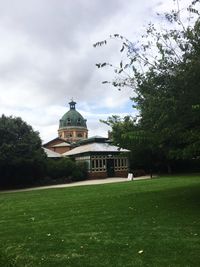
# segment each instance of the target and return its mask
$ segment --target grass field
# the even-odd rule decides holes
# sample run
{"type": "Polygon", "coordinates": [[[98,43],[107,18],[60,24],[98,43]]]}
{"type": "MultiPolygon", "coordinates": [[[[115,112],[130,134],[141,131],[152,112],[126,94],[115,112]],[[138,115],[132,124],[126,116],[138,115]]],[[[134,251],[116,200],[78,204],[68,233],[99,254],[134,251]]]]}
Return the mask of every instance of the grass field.
{"type": "Polygon", "coordinates": [[[103,185],[33,191],[16,193],[0,193],[0,267],[15,266],[52,266],[63,267],[70,266],[81,267],[110,266],[121,267],[128,266],[173,267],[200,266],[200,176],[166,177],[156,179],[103,185]]]}

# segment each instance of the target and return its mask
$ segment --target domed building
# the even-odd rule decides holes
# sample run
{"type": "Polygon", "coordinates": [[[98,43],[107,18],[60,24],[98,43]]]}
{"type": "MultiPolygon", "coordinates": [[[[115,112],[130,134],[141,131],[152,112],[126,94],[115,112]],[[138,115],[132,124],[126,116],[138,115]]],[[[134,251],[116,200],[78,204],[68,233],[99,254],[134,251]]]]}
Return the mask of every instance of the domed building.
{"type": "Polygon", "coordinates": [[[88,131],[86,123],[86,119],[84,119],[82,115],[76,110],[76,102],[73,101],[69,102],[70,110],[63,115],[59,122],[58,136],[64,140],[70,143],[76,142],[82,140],[84,140],[88,138],[88,131]]]}
{"type": "Polygon", "coordinates": [[[130,151],[119,147],[112,145],[111,141],[107,138],[99,136],[95,136],[88,138],[88,131],[86,121],[80,113],[76,109],[76,103],[72,100],[69,104],[70,109],[65,113],[59,121],[58,137],[54,139],[43,145],[43,146],[48,157],[55,158],[67,157],[72,158],[76,161],[81,162],[87,162],[88,170],[88,178],[94,179],[96,178],[117,177],[127,177],[128,171],[128,162],[127,153],[130,151]]]}
{"type": "Polygon", "coordinates": [[[69,108],[70,108],[62,117],[59,122],[58,137],[54,138],[56,139],[51,140],[47,143],[43,144],[43,147],[50,150],[60,154],[62,154],[72,149],[76,143],[82,140],[86,140],[88,137],[88,131],[86,121],[83,117],[76,109],[76,104],[77,103],[72,100],[69,104],[69,108]]]}

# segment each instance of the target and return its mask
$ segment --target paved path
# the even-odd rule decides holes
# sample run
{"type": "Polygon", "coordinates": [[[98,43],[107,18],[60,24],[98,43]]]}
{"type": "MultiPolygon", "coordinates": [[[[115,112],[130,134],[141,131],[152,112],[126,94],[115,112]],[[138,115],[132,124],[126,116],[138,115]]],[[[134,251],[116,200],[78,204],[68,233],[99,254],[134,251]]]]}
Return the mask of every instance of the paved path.
{"type": "MultiPolygon", "coordinates": [[[[1,191],[0,192],[5,193],[20,192],[38,190],[49,189],[58,188],[73,187],[77,186],[92,185],[104,184],[111,183],[122,182],[126,182],[127,180],[127,178],[113,177],[111,178],[101,179],[89,180],[77,182],[66,184],[62,184],[45,186],[35,187],[22,189],[1,191]]],[[[144,176],[135,178],[133,179],[135,180],[150,179],[150,176],[144,176]]]]}

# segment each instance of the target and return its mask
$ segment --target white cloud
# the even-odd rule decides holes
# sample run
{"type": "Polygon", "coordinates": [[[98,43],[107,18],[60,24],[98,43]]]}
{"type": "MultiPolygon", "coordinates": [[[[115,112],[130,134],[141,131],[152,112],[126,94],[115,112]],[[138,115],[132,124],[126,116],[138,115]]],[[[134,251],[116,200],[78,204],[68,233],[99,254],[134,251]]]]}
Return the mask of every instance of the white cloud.
{"type": "MultiPolygon", "coordinates": [[[[113,73],[110,68],[99,70],[94,67],[97,62],[110,61],[117,65],[120,59],[119,44],[115,41],[111,41],[103,48],[93,48],[93,43],[106,38],[112,33],[119,33],[135,41],[141,33],[142,26],[154,17],[154,13],[160,1],[156,0],[151,1],[145,0],[141,1],[137,0],[111,0],[106,2],[101,0],[91,1],[87,0],[81,1],[30,0],[6,1],[0,0],[0,112],[9,115],[20,116],[40,132],[42,138],[45,142],[57,136],[59,120],[68,109],[68,103],[72,97],[77,101],[77,109],[87,118],[90,135],[106,135],[108,129],[106,125],[100,123],[98,119],[105,119],[112,114],[120,114],[124,115],[131,112],[131,102],[129,98],[132,94],[132,89],[126,89],[119,91],[111,86],[102,85],[102,80],[112,80],[113,73]]],[[[158,8],[163,8],[174,1],[169,0],[161,3],[158,8]]]]}

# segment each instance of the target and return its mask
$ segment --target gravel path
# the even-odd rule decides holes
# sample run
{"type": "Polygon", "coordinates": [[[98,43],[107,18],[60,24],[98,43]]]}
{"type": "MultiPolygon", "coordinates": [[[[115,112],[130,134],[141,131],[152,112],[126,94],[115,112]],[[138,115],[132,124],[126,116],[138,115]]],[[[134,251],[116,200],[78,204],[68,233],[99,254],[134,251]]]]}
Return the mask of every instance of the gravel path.
{"type": "MultiPolygon", "coordinates": [[[[49,189],[60,188],[71,187],[89,185],[94,185],[112,183],[123,182],[127,182],[127,178],[113,177],[111,178],[101,179],[89,180],[77,182],[66,184],[62,184],[45,186],[35,187],[23,189],[0,191],[0,192],[5,193],[20,192],[38,190],[49,189]]],[[[144,176],[135,178],[133,179],[135,180],[150,179],[150,176],[144,176]]]]}

